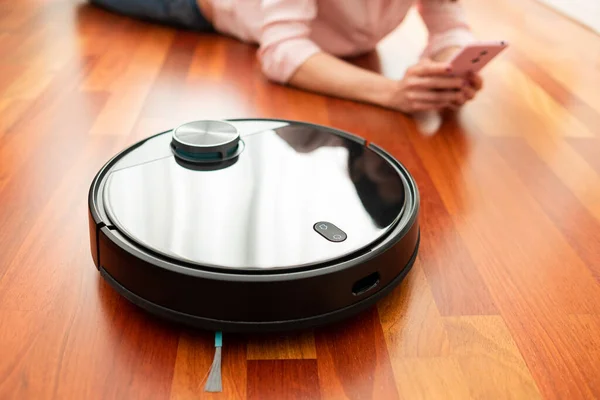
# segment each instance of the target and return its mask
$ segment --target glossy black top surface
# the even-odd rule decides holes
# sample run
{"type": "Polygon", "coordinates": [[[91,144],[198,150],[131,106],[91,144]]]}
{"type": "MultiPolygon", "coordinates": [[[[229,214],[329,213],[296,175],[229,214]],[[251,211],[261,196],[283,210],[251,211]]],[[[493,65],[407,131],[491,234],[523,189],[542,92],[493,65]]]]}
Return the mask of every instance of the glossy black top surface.
{"type": "Polygon", "coordinates": [[[233,121],[246,147],[234,164],[215,170],[197,170],[183,166],[174,157],[170,147],[172,132],[159,135],[146,141],[119,160],[109,172],[103,190],[104,208],[113,224],[124,234],[140,244],[168,257],[202,265],[231,269],[273,269],[309,266],[340,258],[368,246],[387,233],[402,212],[406,196],[404,179],[394,166],[373,151],[359,143],[315,126],[274,121],[233,121]]]}

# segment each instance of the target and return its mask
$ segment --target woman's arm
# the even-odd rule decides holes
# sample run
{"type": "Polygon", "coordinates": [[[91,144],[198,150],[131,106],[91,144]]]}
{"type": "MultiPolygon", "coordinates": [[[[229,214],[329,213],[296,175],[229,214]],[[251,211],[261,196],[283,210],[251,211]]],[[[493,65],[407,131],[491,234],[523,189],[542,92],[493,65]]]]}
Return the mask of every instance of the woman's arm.
{"type": "Polygon", "coordinates": [[[422,56],[434,59],[442,59],[447,60],[451,54],[453,49],[459,49],[474,41],[474,37],[470,29],[467,19],[466,13],[459,1],[455,0],[418,0],[417,7],[419,13],[428,31],[429,36],[427,45],[422,56]]]}
{"type": "Polygon", "coordinates": [[[379,105],[387,107],[397,87],[397,82],[374,72],[356,66],[323,52],[319,52],[306,60],[295,72],[288,81],[289,85],[315,92],[336,97],[379,105]]]}
{"type": "MultiPolygon", "coordinates": [[[[417,8],[428,30],[429,36],[427,46],[423,52],[423,57],[439,62],[447,62],[466,45],[476,40],[467,21],[466,13],[459,0],[418,0],[417,8]]],[[[473,99],[483,86],[483,82],[480,74],[469,74],[466,78],[468,84],[462,91],[462,97],[449,108],[454,109],[473,99]]]]}
{"type": "Polygon", "coordinates": [[[322,51],[310,38],[310,24],[317,14],[317,6],[315,0],[263,0],[261,6],[264,15],[258,56],[263,73],[273,81],[324,94],[346,99],[365,102],[409,113],[419,110],[435,110],[440,109],[460,100],[460,91],[443,91],[438,89],[460,89],[463,83],[461,79],[450,77],[445,64],[425,60],[410,69],[402,80],[398,81],[391,80],[371,71],[357,67],[322,51]]]}
{"type": "Polygon", "coordinates": [[[363,69],[341,60],[321,50],[310,38],[310,23],[317,13],[317,3],[313,0],[263,0],[262,7],[264,18],[261,33],[261,40],[258,55],[263,73],[272,81],[323,94],[346,99],[370,103],[387,107],[396,87],[397,83],[374,72],[363,69]]]}
{"type": "Polygon", "coordinates": [[[389,79],[374,72],[358,67],[325,53],[317,53],[305,61],[291,77],[289,84],[306,90],[346,99],[369,103],[407,113],[412,113],[418,111],[437,110],[448,107],[461,100],[461,91],[450,91],[466,87],[463,78],[452,77],[447,64],[428,60],[423,60],[418,64],[410,68],[402,79],[398,81],[389,79]]]}

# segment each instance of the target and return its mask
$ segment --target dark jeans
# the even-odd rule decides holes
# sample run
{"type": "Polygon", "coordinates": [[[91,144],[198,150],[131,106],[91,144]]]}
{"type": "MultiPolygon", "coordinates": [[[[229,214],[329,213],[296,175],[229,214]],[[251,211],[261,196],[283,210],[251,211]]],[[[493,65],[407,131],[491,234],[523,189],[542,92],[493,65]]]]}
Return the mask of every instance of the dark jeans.
{"type": "Polygon", "coordinates": [[[214,31],[213,27],[202,14],[195,0],[89,0],[90,3],[108,10],[117,13],[142,20],[159,23],[185,29],[197,31],[214,31]]]}

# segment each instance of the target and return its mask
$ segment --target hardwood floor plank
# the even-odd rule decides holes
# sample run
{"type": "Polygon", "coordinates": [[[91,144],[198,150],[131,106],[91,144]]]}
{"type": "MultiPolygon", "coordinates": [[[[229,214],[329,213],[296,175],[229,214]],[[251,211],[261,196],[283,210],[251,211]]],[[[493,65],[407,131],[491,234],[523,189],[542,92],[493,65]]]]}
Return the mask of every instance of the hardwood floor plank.
{"type": "Polygon", "coordinates": [[[96,121],[90,132],[93,135],[109,135],[124,136],[130,133],[137,119],[153,83],[159,73],[168,50],[174,36],[174,32],[157,27],[148,30],[134,54],[132,54],[128,69],[125,73],[121,74],[115,85],[121,87],[119,91],[111,96],[96,121]]]}
{"type": "Polygon", "coordinates": [[[523,355],[543,397],[548,399],[579,398],[594,398],[598,396],[597,374],[590,373],[589,367],[593,371],[597,370],[596,363],[591,365],[588,358],[589,350],[582,346],[579,337],[582,333],[569,326],[565,316],[559,316],[528,318],[524,314],[509,316],[506,320],[509,328],[523,355]],[[587,361],[580,365],[581,360],[587,361]]]}
{"type": "MultiPolygon", "coordinates": [[[[133,44],[131,52],[135,50],[136,45],[145,33],[153,26],[134,19],[110,12],[86,2],[77,4],[73,18],[76,22],[74,27],[78,41],[78,48],[81,55],[101,57],[105,55],[117,53],[126,49],[133,44]]],[[[107,86],[98,88],[101,90],[108,90],[108,86],[112,86],[117,79],[109,80],[108,74],[102,74],[107,86]]],[[[120,68],[108,63],[107,68],[103,72],[120,68]]],[[[123,71],[127,70],[125,65],[123,71]]],[[[96,76],[95,72],[92,76],[96,76]]],[[[118,74],[113,77],[118,77],[118,74]]]]}
{"type": "Polygon", "coordinates": [[[172,129],[178,125],[175,125],[176,121],[173,121],[169,118],[165,119],[161,118],[139,118],[134,127],[131,133],[122,139],[122,148],[132,145],[137,142],[145,139],[152,135],[172,129]]]}
{"type": "Polygon", "coordinates": [[[209,119],[230,118],[245,118],[266,117],[256,109],[260,104],[254,89],[254,83],[261,77],[253,72],[256,62],[255,54],[252,46],[242,44],[228,37],[215,37],[209,34],[197,35],[198,44],[192,55],[187,73],[186,81],[181,83],[181,89],[177,96],[173,112],[165,117],[172,121],[173,126],[184,121],[190,121],[205,118],[209,119]],[[205,70],[199,66],[203,61],[206,65],[205,70]],[[222,68],[219,73],[215,73],[216,68],[222,68]],[[237,60],[230,63],[226,60],[237,60]],[[198,59],[204,55],[204,60],[198,59]]]}
{"type": "Polygon", "coordinates": [[[319,392],[319,383],[317,369],[317,362],[314,360],[253,360],[248,362],[248,399],[251,400],[257,399],[264,400],[320,399],[319,392]]]}
{"type": "MultiPolygon", "coordinates": [[[[98,91],[103,92],[118,93],[122,90],[120,76],[127,72],[129,66],[131,61],[131,55],[134,54],[147,32],[142,26],[135,24],[129,24],[127,29],[120,29],[122,35],[108,34],[112,40],[110,45],[104,45],[105,49],[98,57],[98,61],[88,76],[79,84],[79,89],[86,91],[98,91]]],[[[98,47],[98,36],[94,36],[88,43],[84,43],[82,47],[88,53],[87,47],[98,47]]]]}
{"type": "Polygon", "coordinates": [[[4,13],[0,13],[0,32],[10,32],[18,29],[27,24],[27,23],[38,11],[33,7],[27,6],[27,4],[21,4],[13,7],[7,8],[4,13]]]}
{"type": "Polygon", "coordinates": [[[567,5],[555,0],[538,0],[538,2],[545,5],[555,12],[573,21],[573,22],[594,32],[600,36],[600,25],[595,17],[595,16],[600,15],[600,8],[598,3],[576,0],[567,5]]]}
{"type": "Polygon", "coordinates": [[[600,221],[600,175],[570,146],[564,140],[542,140],[538,137],[532,135],[527,137],[527,141],[529,145],[554,174],[558,177],[597,221],[600,221]]]}
{"type": "Polygon", "coordinates": [[[526,306],[532,310],[536,308],[542,315],[551,312],[584,313],[600,306],[600,294],[596,283],[584,264],[531,195],[528,187],[519,181],[518,176],[496,152],[487,138],[474,139],[468,151],[464,146],[445,140],[440,136],[432,139],[426,144],[417,140],[412,142],[431,175],[436,177],[434,183],[443,200],[453,217],[454,221],[498,307],[502,309],[499,303],[498,289],[504,286],[511,296],[516,292],[524,298],[537,299],[526,306]],[[457,166],[457,160],[469,160],[469,168],[457,166]],[[439,155],[443,148],[446,154],[454,154],[457,159],[439,155]],[[568,287],[580,287],[582,291],[564,290],[568,287]],[[564,265],[569,265],[569,270],[564,269],[564,265]]]}
{"type": "Polygon", "coordinates": [[[177,345],[179,330],[148,315],[121,297],[102,281],[92,264],[85,274],[82,284],[82,289],[88,289],[80,297],[84,307],[80,306],[72,320],[72,327],[64,338],[64,353],[58,370],[60,374],[56,379],[54,394],[57,398],[115,399],[167,399],[170,393],[177,351],[177,345]],[[94,309],[98,312],[90,314],[86,310],[94,309]]]}
{"type": "Polygon", "coordinates": [[[193,54],[188,73],[188,81],[192,82],[197,81],[205,81],[222,82],[225,71],[226,61],[227,60],[226,53],[228,45],[231,44],[232,39],[226,39],[210,35],[200,35],[199,39],[200,45],[195,48],[193,54]]]}
{"type": "Polygon", "coordinates": [[[421,231],[422,241],[420,258],[438,308],[442,315],[453,315],[494,314],[498,312],[495,303],[472,258],[451,217],[433,185],[425,174],[419,173],[423,178],[419,180],[422,197],[422,213],[423,227],[421,231]]]}
{"type": "MultiPolygon", "coordinates": [[[[0,146],[0,177],[3,181],[0,185],[0,195],[9,190],[4,187],[21,176],[24,182],[28,180],[35,180],[45,174],[49,180],[37,183],[46,184],[51,182],[50,178],[59,179],[61,176],[51,175],[57,171],[61,172],[68,168],[69,158],[64,156],[64,151],[76,151],[78,146],[83,146],[86,140],[86,132],[91,124],[91,119],[105,103],[107,97],[101,93],[83,98],[76,95],[66,96],[58,101],[38,107],[39,104],[30,105],[19,102],[14,103],[19,116],[14,116],[11,128],[3,133],[3,140],[0,146]],[[39,165],[35,164],[36,159],[40,164],[54,166],[53,170],[49,169],[40,171],[39,165]],[[44,123],[44,129],[35,129],[37,123],[44,123]],[[76,111],[72,118],[68,118],[68,113],[76,111]],[[45,107],[37,116],[36,113],[41,107],[45,107]],[[73,136],[68,140],[64,139],[69,135],[73,136]],[[24,133],[20,135],[15,132],[24,133]],[[29,119],[30,115],[34,120],[29,119]]],[[[16,187],[23,189],[21,184],[13,183],[16,187]]],[[[4,193],[10,196],[15,193],[4,193]]]]}
{"type": "Polygon", "coordinates": [[[492,136],[521,136],[528,135],[559,137],[592,137],[596,135],[594,128],[587,125],[574,116],[570,109],[559,102],[546,92],[547,87],[540,85],[513,64],[504,60],[499,60],[490,66],[485,72],[494,79],[486,80],[487,96],[494,96],[490,100],[473,103],[465,107],[465,118],[475,119],[481,133],[492,136]],[[486,115],[486,118],[480,118],[481,115],[486,115]],[[505,117],[510,114],[512,118],[505,117]]]}
{"type": "MultiPolygon", "coordinates": [[[[592,107],[585,101],[580,98],[577,93],[566,87],[555,79],[533,61],[525,53],[518,51],[511,51],[510,58],[517,68],[524,73],[558,103],[570,113],[582,122],[593,135],[600,136],[600,112],[592,107]]],[[[552,113],[547,113],[550,116],[556,116],[552,113]]]]}
{"type": "MultiPolygon", "coordinates": [[[[426,278],[418,261],[405,281],[378,305],[379,315],[390,359],[395,360],[408,357],[442,357],[450,354],[450,347],[446,331],[441,317],[437,308],[426,278]]],[[[396,365],[394,360],[391,365],[396,365]]]]}
{"type": "Polygon", "coordinates": [[[2,95],[4,98],[13,99],[30,100],[37,97],[48,87],[55,76],[55,73],[48,71],[37,65],[33,65],[22,72],[17,80],[13,80],[11,84],[7,87],[2,95]]]}
{"type": "MultiPolygon", "coordinates": [[[[600,307],[600,288],[581,261],[530,196],[529,189],[519,182],[516,176],[488,145],[478,145],[477,157],[471,156],[471,168],[467,171],[463,170],[464,193],[475,193],[479,200],[471,199],[469,211],[453,216],[458,228],[472,256],[492,294],[544,397],[572,397],[586,392],[589,384],[581,373],[573,369],[572,352],[567,358],[559,353],[564,339],[558,330],[550,330],[550,321],[561,315],[592,312],[600,307]],[[518,198],[511,193],[520,193],[518,198]]],[[[435,158],[436,147],[415,146],[425,164],[437,170],[450,170],[457,167],[443,162],[443,158],[435,158]]],[[[448,190],[446,179],[432,171],[441,180],[434,182],[443,198],[450,197],[447,205],[456,202],[456,189],[448,190]]]]}
{"type": "MultiPolygon", "coordinates": [[[[86,114],[94,108],[99,109],[104,102],[105,97],[87,98],[85,103],[77,99],[68,99],[60,103],[60,107],[51,107],[47,117],[40,117],[39,122],[43,121],[47,130],[29,132],[27,127],[19,131],[25,135],[12,137],[8,132],[3,139],[4,147],[0,146],[0,202],[6,206],[0,210],[0,225],[18,227],[18,229],[0,230],[0,245],[4,250],[3,252],[7,265],[0,265],[0,279],[6,271],[9,261],[16,257],[22,243],[28,233],[28,229],[32,228],[47,205],[48,200],[57,193],[58,188],[68,172],[77,173],[72,170],[74,163],[73,159],[64,155],[69,153],[77,160],[89,164],[79,172],[90,171],[88,176],[90,183],[93,176],[90,170],[101,165],[99,160],[106,157],[105,153],[94,159],[81,160],[82,154],[90,143],[84,134],[91,124],[86,114]],[[61,119],[64,115],[75,110],[80,112],[70,119],[61,119]],[[72,136],[68,140],[63,140],[65,131],[72,136]],[[82,135],[76,132],[81,128],[82,135]],[[91,163],[96,159],[96,164],[91,163]]],[[[62,211],[60,203],[55,205],[58,211],[62,211]]],[[[64,187],[67,192],[72,192],[74,188],[64,187]]],[[[42,238],[46,231],[42,230],[42,238]]]]}
{"type": "Polygon", "coordinates": [[[222,392],[218,393],[204,392],[204,388],[212,363],[214,355],[214,334],[203,332],[184,332],[179,340],[176,365],[171,390],[170,400],[202,399],[247,399],[247,368],[246,355],[247,351],[246,340],[243,336],[233,335],[224,335],[222,353],[222,392]]]}
{"type": "MultiPolygon", "coordinates": [[[[37,53],[43,46],[44,41],[47,36],[49,29],[47,25],[42,25],[37,27],[37,29],[30,29],[26,26],[10,34],[12,39],[7,50],[10,51],[11,55],[10,59],[5,60],[4,63],[21,66],[22,70],[35,64],[36,57],[37,53]]],[[[41,67],[39,64],[37,68],[41,67]]]]}
{"type": "MultiPolygon", "coordinates": [[[[0,45],[2,49],[6,51],[6,54],[11,54],[10,58],[5,57],[1,60],[0,65],[5,66],[18,67],[20,71],[28,64],[26,59],[18,58],[19,51],[20,53],[26,45],[31,39],[31,38],[41,34],[38,30],[29,30],[23,29],[18,31],[6,32],[0,32],[0,45]]],[[[0,84],[0,89],[4,89],[0,84]]]]}
{"type": "Polygon", "coordinates": [[[535,382],[519,350],[502,318],[498,316],[465,316],[463,317],[447,317],[443,318],[452,350],[453,359],[458,361],[472,398],[483,399],[537,399],[541,397],[535,382]]]}
{"type": "Polygon", "coordinates": [[[458,362],[454,358],[433,357],[429,358],[402,358],[397,360],[394,367],[396,380],[400,394],[402,399],[420,399],[424,400],[447,399],[453,399],[460,400],[473,398],[470,395],[466,378],[463,373],[458,362]]]}
{"type": "Polygon", "coordinates": [[[578,153],[580,157],[586,161],[590,167],[594,169],[600,177],[600,157],[597,155],[600,154],[600,139],[594,139],[574,138],[568,140],[569,145],[578,153]]]}
{"type": "Polygon", "coordinates": [[[41,71],[52,72],[56,72],[62,67],[81,56],[77,51],[77,47],[78,39],[72,35],[72,32],[65,28],[65,25],[59,23],[54,23],[54,19],[60,19],[68,11],[67,7],[62,14],[57,12],[55,17],[41,18],[31,21],[29,25],[25,25],[18,31],[11,33],[19,40],[15,44],[10,58],[5,61],[7,63],[18,65],[25,69],[30,67],[41,71]]]}
{"type": "Polygon", "coordinates": [[[517,139],[500,139],[493,144],[499,153],[511,166],[532,195],[551,219],[569,244],[577,253],[591,271],[599,283],[600,281],[600,266],[598,262],[600,258],[600,224],[578,200],[572,193],[524,141],[517,139]]]}
{"type": "Polygon", "coordinates": [[[305,331],[305,332],[281,334],[253,335],[249,337],[247,360],[265,360],[288,359],[317,359],[316,352],[314,335],[312,331],[305,331]]]}
{"type": "Polygon", "coordinates": [[[239,118],[255,118],[258,114],[262,119],[262,115],[256,112],[255,107],[252,101],[243,95],[244,91],[238,87],[235,80],[227,80],[228,84],[221,83],[210,81],[199,81],[195,81],[186,83],[177,100],[178,107],[169,115],[163,115],[163,119],[169,122],[170,126],[177,126],[185,122],[206,119],[212,120],[216,119],[239,118]]]}
{"type": "Polygon", "coordinates": [[[69,328],[69,317],[73,310],[73,304],[70,304],[68,309],[57,309],[52,315],[45,311],[25,311],[21,310],[13,311],[1,310],[0,315],[0,349],[3,355],[0,361],[0,397],[4,399],[43,398],[52,398],[59,372],[58,367],[61,363],[61,358],[65,350],[62,344],[66,333],[69,328]]]}
{"type": "Polygon", "coordinates": [[[15,123],[24,115],[27,110],[31,105],[30,101],[11,100],[7,99],[0,102],[0,141],[5,133],[10,130],[15,123]]]}
{"type": "MultiPolygon", "coordinates": [[[[31,221],[20,225],[20,229],[9,232],[19,240],[8,241],[9,237],[0,244],[12,250],[9,260],[0,272],[0,310],[48,310],[55,306],[54,301],[74,300],[68,297],[78,292],[74,290],[68,290],[70,280],[84,271],[77,264],[78,256],[85,255],[85,266],[90,264],[88,229],[85,219],[75,220],[72,215],[86,215],[86,200],[87,188],[94,175],[94,171],[107,150],[113,149],[113,142],[108,140],[95,140],[87,143],[79,152],[76,158],[69,163],[71,168],[60,175],[60,179],[55,180],[44,195],[44,200],[37,209],[31,210],[31,206],[19,209],[16,204],[7,203],[14,215],[31,221]],[[48,235],[48,229],[60,231],[60,241],[53,235],[48,235]],[[82,187],[82,192],[69,189],[82,187]],[[71,268],[76,268],[75,275],[71,268]]],[[[79,288],[79,281],[74,281],[75,288],[79,288]]],[[[16,226],[11,218],[7,221],[16,226]]]]}
{"type": "MultiPolygon", "coordinates": [[[[398,152],[400,158],[417,180],[421,196],[421,230],[422,240],[420,256],[425,274],[441,315],[486,315],[498,313],[495,303],[474,262],[453,220],[448,208],[441,197],[430,176],[409,141],[405,139],[398,152]]],[[[461,193],[461,180],[457,173],[460,167],[454,169],[436,171],[444,175],[442,181],[452,190],[458,192],[462,202],[468,202],[465,195],[461,193]]],[[[449,126],[443,134],[442,142],[446,141],[454,143],[468,153],[468,138],[461,137],[461,133],[449,126]]],[[[458,212],[459,204],[454,204],[452,212],[458,212]]],[[[437,157],[444,157],[442,152],[437,157]]],[[[450,161],[454,157],[449,155],[450,161]]],[[[462,207],[469,207],[466,203],[462,207]]]]}
{"type": "MultiPolygon", "coordinates": [[[[515,49],[528,57],[555,80],[564,86],[598,112],[600,112],[600,93],[596,89],[600,84],[600,76],[597,72],[597,60],[600,53],[600,43],[598,36],[567,19],[558,15],[534,0],[508,0],[494,7],[488,7],[483,3],[473,0],[464,0],[470,23],[478,37],[505,40],[510,44],[510,49],[515,49]],[[502,20],[511,20],[511,25],[497,23],[502,20]]],[[[486,76],[498,76],[485,72],[486,76]]],[[[505,54],[508,59],[510,53],[505,54]]]]}
{"type": "MultiPolygon", "coordinates": [[[[66,130],[70,121],[67,117],[72,117],[75,123],[75,127],[79,128],[78,124],[89,124],[90,117],[89,113],[94,111],[94,105],[104,99],[102,93],[91,96],[85,96],[73,90],[77,83],[88,73],[94,59],[86,59],[85,61],[71,64],[64,68],[53,80],[43,93],[35,99],[22,117],[17,119],[10,130],[6,132],[0,146],[0,164],[4,167],[0,169],[0,176],[7,177],[12,170],[18,171],[29,159],[31,148],[46,138],[58,135],[66,135],[73,134],[75,139],[80,136],[72,133],[76,131],[66,130]],[[9,164],[13,169],[8,169],[9,164]],[[74,111],[78,113],[70,114],[74,111]],[[27,141],[23,142],[26,137],[27,141]]],[[[36,166],[32,163],[31,168],[36,166]]]]}
{"type": "Polygon", "coordinates": [[[589,383],[590,389],[593,393],[594,397],[600,397],[600,376],[597,372],[598,361],[600,358],[600,336],[596,333],[600,332],[600,315],[595,314],[593,315],[572,315],[568,317],[568,323],[571,333],[571,337],[577,346],[577,350],[573,353],[575,357],[575,362],[579,367],[589,383]]]}
{"type": "Polygon", "coordinates": [[[178,108],[181,103],[181,93],[186,87],[188,71],[192,62],[195,48],[200,40],[196,34],[188,32],[179,32],[174,36],[161,69],[152,85],[140,114],[141,117],[168,118],[172,111],[171,106],[178,108]]]}
{"type": "Polygon", "coordinates": [[[398,395],[394,378],[394,374],[386,347],[384,335],[379,320],[376,308],[366,312],[343,323],[333,325],[315,332],[320,393],[323,398],[366,399],[397,399],[398,395]]]}
{"type": "Polygon", "coordinates": [[[0,96],[7,101],[10,100],[12,101],[12,98],[9,98],[5,95],[8,88],[15,84],[15,82],[19,81],[19,77],[24,74],[24,70],[22,65],[11,64],[0,62],[0,96]]]}
{"type": "MultiPolygon", "coordinates": [[[[256,55],[257,46],[249,43],[243,43],[231,38],[224,37],[219,39],[228,42],[224,54],[226,60],[236,60],[239,62],[225,62],[223,72],[223,82],[236,82],[235,86],[245,93],[244,100],[251,100],[253,96],[252,90],[253,86],[256,82],[260,82],[267,83],[268,81],[260,72],[260,66],[256,55]]],[[[216,40],[205,36],[203,42],[204,44],[208,40],[216,40]]]]}

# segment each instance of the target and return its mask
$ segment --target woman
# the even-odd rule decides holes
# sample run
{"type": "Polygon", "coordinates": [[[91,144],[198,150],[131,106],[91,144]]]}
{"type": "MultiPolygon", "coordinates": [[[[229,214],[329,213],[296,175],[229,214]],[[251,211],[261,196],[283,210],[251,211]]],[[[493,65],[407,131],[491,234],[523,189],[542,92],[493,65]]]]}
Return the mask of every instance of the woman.
{"type": "Polygon", "coordinates": [[[481,76],[473,75],[466,78],[454,77],[446,62],[463,46],[473,40],[461,5],[453,0],[89,0],[93,3],[126,15],[200,31],[215,31],[258,45],[258,55],[264,74],[273,81],[332,96],[374,104],[407,113],[455,109],[472,99],[482,86],[481,76]],[[340,58],[360,55],[374,50],[378,42],[401,24],[409,10],[415,4],[429,32],[428,43],[419,62],[410,68],[401,80],[396,81],[345,62],[340,58]]]}

